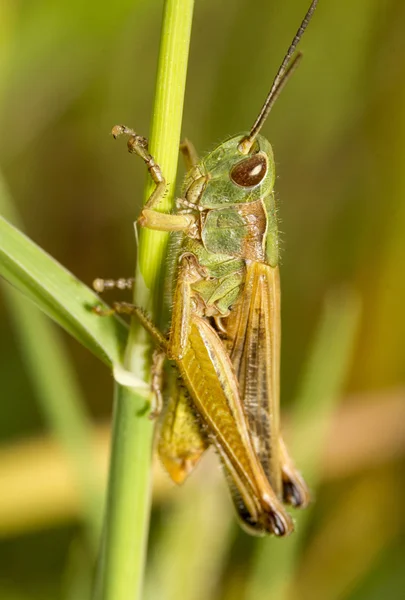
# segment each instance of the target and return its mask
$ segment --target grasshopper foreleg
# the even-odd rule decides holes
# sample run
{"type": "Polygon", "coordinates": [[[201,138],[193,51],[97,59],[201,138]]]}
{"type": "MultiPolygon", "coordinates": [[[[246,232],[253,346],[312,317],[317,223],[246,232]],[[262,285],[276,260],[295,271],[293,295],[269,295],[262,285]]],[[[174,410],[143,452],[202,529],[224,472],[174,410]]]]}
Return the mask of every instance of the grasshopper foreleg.
{"type": "Polygon", "coordinates": [[[189,170],[197,165],[199,161],[198,155],[194,146],[191,141],[186,138],[180,145],[180,151],[183,156],[185,164],[187,170],[189,170]]]}
{"type": "Polygon", "coordinates": [[[146,138],[137,134],[134,130],[123,125],[115,125],[112,130],[112,134],[115,139],[122,135],[128,136],[127,146],[130,153],[134,153],[141,157],[145,163],[155,185],[154,189],[141,212],[138,222],[140,226],[155,230],[164,231],[182,231],[187,233],[195,225],[195,216],[188,214],[171,214],[158,212],[156,208],[165,195],[167,184],[160,167],[149,152],[148,147],[148,142],[146,138]]]}

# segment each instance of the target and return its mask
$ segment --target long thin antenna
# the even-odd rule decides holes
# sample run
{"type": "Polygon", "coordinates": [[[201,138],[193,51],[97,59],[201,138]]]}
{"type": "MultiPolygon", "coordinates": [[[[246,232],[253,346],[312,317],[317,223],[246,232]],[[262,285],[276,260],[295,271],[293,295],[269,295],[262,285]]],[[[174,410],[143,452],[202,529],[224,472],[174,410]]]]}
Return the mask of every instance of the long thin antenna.
{"type": "Polygon", "coordinates": [[[310,21],[318,3],[318,0],[313,0],[299,28],[290,45],[272,84],[271,88],[267,96],[264,104],[256,120],[251,129],[249,134],[239,145],[239,149],[242,153],[247,154],[252,146],[253,142],[263,125],[271,109],[285,84],[296,67],[302,55],[298,55],[289,66],[291,58],[310,21]]]}

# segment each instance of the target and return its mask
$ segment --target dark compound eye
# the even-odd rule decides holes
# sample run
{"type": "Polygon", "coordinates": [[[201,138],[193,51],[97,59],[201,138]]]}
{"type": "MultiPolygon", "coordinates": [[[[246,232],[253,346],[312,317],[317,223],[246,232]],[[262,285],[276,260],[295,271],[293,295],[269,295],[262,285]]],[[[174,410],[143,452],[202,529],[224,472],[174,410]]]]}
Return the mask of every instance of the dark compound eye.
{"type": "Polygon", "coordinates": [[[256,154],[243,160],[236,164],[232,169],[230,173],[230,177],[233,182],[239,186],[244,187],[253,187],[259,184],[265,177],[267,170],[267,161],[265,155],[261,154],[256,154]]]}

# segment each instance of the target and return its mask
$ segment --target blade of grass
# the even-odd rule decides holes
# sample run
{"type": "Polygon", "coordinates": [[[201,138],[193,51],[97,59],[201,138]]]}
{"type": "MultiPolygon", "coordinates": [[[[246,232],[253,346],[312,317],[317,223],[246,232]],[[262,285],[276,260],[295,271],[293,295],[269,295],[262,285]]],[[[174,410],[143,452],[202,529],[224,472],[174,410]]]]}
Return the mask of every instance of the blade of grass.
{"type": "MultiPolygon", "coordinates": [[[[17,291],[5,283],[3,290],[13,324],[27,368],[43,414],[52,433],[59,442],[66,453],[74,471],[83,507],[83,515],[87,528],[89,538],[95,552],[99,538],[101,511],[101,483],[98,479],[93,452],[90,421],[85,409],[86,405],[69,358],[57,333],[53,326],[43,314],[17,291]]],[[[15,223],[20,221],[13,207],[13,203],[0,173],[0,207],[2,212],[10,216],[15,223]]]]}
{"type": "MultiPolygon", "coordinates": [[[[114,412],[113,441],[103,542],[96,583],[95,597],[105,600],[133,600],[141,598],[150,510],[151,458],[153,428],[145,413],[145,399],[135,392],[118,386],[114,412]]],[[[150,147],[151,152],[156,161],[160,165],[168,183],[168,194],[161,207],[166,210],[172,201],[176,175],[193,8],[193,0],[166,0],[164,10],[150,147]]],[[[157,291],[167,243],[167,234],[146,231],[141,231],[134,298],[135,303],[148,309],[155,321],[158,315],[156,304],[157,291]]],[[[149,344],[144,332],[137,321],[133,321],[126,353],[126,367],[143,380],[148,379],[150,374],[149,344]]],[[[151,185],[149,181],[146,191],[146,198],[150,193],[151,185]]]]}
{"type": "Polygon", "coordinates": [[[127,337],[127,326],[115,317],[100,318],[91,311],[91,307],[102,304],[96,294],[22,233],[0,216],[0,275],[31,300],[44,312],[110,367],[122,361],[127,337]]]}
{"type": "MultiPolygon", "coordinates": [[[[307,480],[312,491],[316,490],[320,477],[320,470],[322,462],[322,452],[336,402],[340,396],[349,365],[360,313],[360,299],[351,291],[340,290],[327,296],[323,312],[315,338],[296,403],[292,421],[293,439],[290,444],[291,454],[295,457],[307,480]]],[[[312,511],[311,507],[305,511],[295,514],[296,532],[286,540],[263,539],[258,541],[256,558],[252,575],[247,589],[246,600],[268,597],[283,600],[290,598],[290,587],[295,566],[312,511]]]]}

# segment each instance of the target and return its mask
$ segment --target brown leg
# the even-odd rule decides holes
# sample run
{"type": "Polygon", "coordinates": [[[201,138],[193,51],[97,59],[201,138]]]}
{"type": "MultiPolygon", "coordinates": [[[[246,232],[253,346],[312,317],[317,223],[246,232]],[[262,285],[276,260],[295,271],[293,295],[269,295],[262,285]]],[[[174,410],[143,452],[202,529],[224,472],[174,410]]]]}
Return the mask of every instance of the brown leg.
{"type": "Polygon", "coordinates": [[[114,289],[115,288],[120,290],[131,289],[134,283],[134,278],[120,278],[116,280],[110,279],[106,279],[98,278],[93,281],[92,288],[98,293],[102,293],[108,290],[114,289]]]}
{"type": "Polygon", "coordinates": [[[283,494],[284,503],[285,502],[297,508],[304,508],[310,503],[310,495],[306,484],[301,475],[296,468],[290,456],[281,436],[279,445],[280,449],[280,458],[282,474],[283,494]]]}
{"type": "Polygon", "coordinates": [[[160,414],[163,407],[163,396],[162,392],[163,382],[163,372],[164,362],[166,358],[166,353],[156,348],[153,353],[151,373],[152,375],[151,386],[154,397],[154,401],[151,408],[151,412],[149,416],[150,419],[156,419],[160,414]]]}
{"type": "Polygon", "coordinates": [[[189,335],[192,312],[197,313],[196,305],[192,295],[191,284],[202,278],[202,268],[199,264],[197,259],[191,254],[185,254],[182,258],[178,272],[176,286],[174,292],[169,347],[169,358],[175,360],[181,360],[189,343],[189,335]]]}
{"type": "Polygon", "coordinates": [[[143,227],[147,227],[154,230],[167,231],[187,231],[194,225],[195,219],[192,215],[173,215],[156,211],[156,208],[164,196],[166,189],[166,181],[163,175],[160,167],[149,152],[147,139],[137,134],[134,130],[123,125],[118,125],[113,127],[112,134],[114,138],[124,135],[128,136],[128,141],[127,143],[129,152],[134,153],[141,157],[145,163],[153,181],[155,183],[155,187],[144,207],[137,222],[143,227]]]}
{"type": "Polygon", "coordinates": [[[167,339],[157,328],[145,314],[143,310],[133,304],[125,302],[114,302],[111,308],[105,308],[97,305],[91,308],[93,312],[100,316],[110,316],[114,314],[124,314],[136,317],[142,325],[151,336],[159,348],[166,353],[167,351],[167,339]]]}
{"type": "Polygon", "coordinates": [[[180,145],[180,151],[183,155],[185,163],[186,169],[189,170],[197,165],[199,161],[199,158],[196,151],[194,146],[191,141],[186,138],[180,145]]]}

